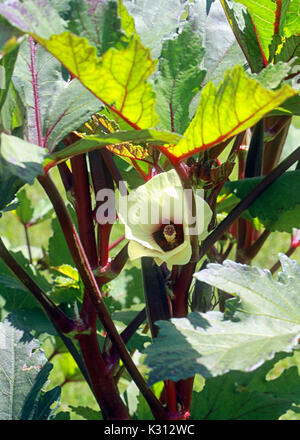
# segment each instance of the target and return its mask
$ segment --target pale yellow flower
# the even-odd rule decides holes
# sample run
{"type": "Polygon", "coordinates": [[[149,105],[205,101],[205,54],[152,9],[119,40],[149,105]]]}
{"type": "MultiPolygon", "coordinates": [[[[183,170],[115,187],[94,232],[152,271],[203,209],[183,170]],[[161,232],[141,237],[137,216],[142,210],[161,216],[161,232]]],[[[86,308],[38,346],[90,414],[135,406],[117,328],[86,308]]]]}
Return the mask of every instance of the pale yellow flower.
{"type": "MultiPolygon", "coordinates": [[[[191,193],[185,194],[179,178],[175,170],[171,170],[157,175],[143,185],[134,190],[127,196],[120,197],[118,213],[120,220],[125,226],[125,236],[129,241],[128,250],[129,258],[133,260],[145,256],[153,257],[156,263],[160,265],[165,261],[170,269],[174,265],[184,265],[190,261],[192,251],[190,241],[190,234],[196,231],[190,227],[193,222],[189,220],[187,213],[189,212],[186,199],[191,193]]],[[[207,228],[212,216],[212,210],[198,192],[195,195],[196,207],[196,218],[197,234],[201,242],[207,235],[207,228]]]]}

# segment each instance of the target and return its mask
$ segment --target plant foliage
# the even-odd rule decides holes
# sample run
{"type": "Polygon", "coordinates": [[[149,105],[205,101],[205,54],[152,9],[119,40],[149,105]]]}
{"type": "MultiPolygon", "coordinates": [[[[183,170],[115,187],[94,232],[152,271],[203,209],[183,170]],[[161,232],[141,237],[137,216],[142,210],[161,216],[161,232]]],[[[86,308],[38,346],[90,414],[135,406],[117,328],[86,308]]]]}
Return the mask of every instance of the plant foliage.
{"type": "Polygon", "coordinates": [[[298,417],[299,393],[300,273],[298,248],[300,244],[299,149],[300,0],[87,0],[0,0],[0,420],[53,420],[130,420],[261,420],[298,417]],[[156,209],[149,221],[149,207],[156,209]],[[179,211],[187,215],[178,221],[179,211]]]}

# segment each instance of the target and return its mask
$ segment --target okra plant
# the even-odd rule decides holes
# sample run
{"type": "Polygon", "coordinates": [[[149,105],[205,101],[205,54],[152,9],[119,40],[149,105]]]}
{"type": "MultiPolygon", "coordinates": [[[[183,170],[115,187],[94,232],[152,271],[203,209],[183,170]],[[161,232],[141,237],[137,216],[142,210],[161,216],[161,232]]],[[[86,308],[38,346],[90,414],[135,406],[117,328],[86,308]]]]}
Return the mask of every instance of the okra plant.
{"type": "Polygon", "coordinates": [[[289,258],[299,245],[300,215],[299,79],[300,75],[300,0],[63,0],[0,0],[0,315],[0,419],[65,419],[144,420],[264,419],[295,418],[300,400],[297,359],[300,330],[300,265],[289,258]],[[267,249],[264,259],[256,260],[267,249]]]}

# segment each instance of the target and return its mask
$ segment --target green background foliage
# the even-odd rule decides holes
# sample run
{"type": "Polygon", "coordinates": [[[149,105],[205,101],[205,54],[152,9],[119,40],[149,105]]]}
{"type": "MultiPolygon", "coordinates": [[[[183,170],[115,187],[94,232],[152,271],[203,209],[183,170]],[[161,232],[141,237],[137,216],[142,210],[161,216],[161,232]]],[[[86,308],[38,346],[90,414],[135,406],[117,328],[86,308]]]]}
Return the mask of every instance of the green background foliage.
{"type": "MultiPolygon", "coordinates": [[[[213,147],[252,126],[266,115],[294,115],[281,159],[297,147],[299,136],[299,97],[292,81],[284,81],[299,65],[299,36],[293,35],[299,27],[299,1],[285,2],[277,32],[274,36],[275,2],[271,0],[260,2],[264,7],[250,0],[216,2],[152,0],[123,1],[135,23],[120,1],[105,0],[92,7],[86,0],[42,1],[26,0],[12,4],[0,1],[0,12],[8,21],[1,18],[1,64],[6,70],[6,88],[0,91],[0,122],[2,130],[0,149],[0,235],[16,260],[56,304],[71,318],[77,317],[83,300],[84,290],[57,218],[35,178],[43,172],[43,165],[56,163],[109,144],[121,144],[119,157],[114,160],[131,189],[144,182],[130,163],[129,150],[143,171],[148,167],[137,154],[147,143],[156,146],[176,161],[213,147]],[[61,142],[68,133],[78,129],[98,111],[115,118],[116,132],[101,131],[95,135],[87,136],[67,148],[61,142]],[[41,132],[37,130],[32,74],[33,62],[37,71],[36,82],[40,100],[41,132]],[[35,46],[22,32],[29,33],[41,45],[35,46]],[[261,72],[266,59],[275,62],[261,72]],[[223,7],[233,28],[225,21],[223,7]],[[7,43],[15,35],[20,38],[7,43]],[[259,41],[255,39],[255,25],[259,41]]],[[[126,346],[156,395],[160,395],[164,379],[181,380],[196,374],[191,419],[256,419],[300,418],[299,374],[300,360],[297,344],[300,332],[299,283],[300,267],[283,258],[283,272],[277,280],[261,270],[245,268],[229,263],[208,268],[198,275],[199,280],[238,296],[240,301],[230,300],[223,315],[218,309],[205,315],[193,314],[184,319],[160,322],[161,333],[154,343],[141,326],[126,346]],[[282,286],[290,293],[282,307],[282,286]]],[[[57,332],[36,301],[0,261],[0,419],[77,419],[102,420],[99,408],[76,363],[62,342],[57,332]]],[[[252,264],[261,268],[270,268],[277,260],[277,253],[289,250],[292,228],[300,227],[299,170],[284,173],[243,216],[272,233],[252,264]]],[[[145,305],[140,262],[128,262],[119,276],[104,287],[104,301],[120,333],[145,305]]],[[[153,419],[148,407],[126,370],[117,385],[133,419],[153,419]]],[[[220,217],[239,202],[262,178],[238,179],[237,164],[223,190],[230,197],[218,208],[220,217]]],[[[76,223],[72,194],[65,194],[57,169],[51,169],[50,174],[64,198],[72,219],[76,223]]],[[[111,244],[124,233],[124,227],[117,222],[112,229],[111,244]]],[[[105,343],[106,333],[99,323],[97,335],[101,348],[105,343]]],[[[300,250],[296,249],[293,258],[300,262],[300,250]]],[[[227,162],[227,149],[218,159],[227,162]]],[[[110,253],[115,256],[125,241],[110,253]]],[[[234,260],[233,250],[227,257],[234,260]]]]}

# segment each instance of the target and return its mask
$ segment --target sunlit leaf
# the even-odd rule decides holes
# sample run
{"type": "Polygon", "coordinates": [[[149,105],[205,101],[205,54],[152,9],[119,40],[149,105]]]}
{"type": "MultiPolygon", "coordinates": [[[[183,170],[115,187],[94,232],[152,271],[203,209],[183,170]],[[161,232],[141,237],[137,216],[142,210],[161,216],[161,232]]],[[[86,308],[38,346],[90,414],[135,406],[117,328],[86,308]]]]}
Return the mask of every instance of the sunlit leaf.
{"type": "Polygon", "coordinates": [[[13,77],[13,82],[26,110],[26,117],[24,130],[27,141],[37,144],[42,144],[52,150],[61,139],[87,120],[94,113],[104,107],[103,104],[97,99],[76,79],[72,80],[63,77],[62,68],[61,64],[52,55],[39,45],[34,45],[27,39],[21,46],[13,77]],[[39,127],[36,119],[39,111],[41,138],[43,139],[39,139],[39,127]],[[35,86],[38,91],[38,104],[36,103],[35,86]],[[33,84],[33,73],[34,71],[36,85],[33,84]],[[34,50],[34,57],[30,54],[34,50]]]}
{"type": "Polygon", "coordinates": [[[129,37],[134,34],[136,34],[135,25],[133,17],[129,14],[124,4],[124,1],[120,0],[118,0],[118,14],[121,20],[121,25],[122,29],[126,34],[129,37]]]}
{"type": "MultiPolygon", "coordinates": [[[[215,264],[210,264],[208,268],[195,274],[196,278],[204,281],[238,297],[240,301],[237,308],[250,314],[269,317],[279,321],[291,322],[291,327],[300,322],[300,288],[298,282],[300,275],[300,266],[296,261],[290,259],[281,253],[279,256],[282,268],[277,280],[273,278],[269,271],[249,266],[236,263],[228,260],[223,265],[215,264]]],[[[270,326],[272,325],[272,321],[270,321],[270,326]]]]}
{"type": "Polygon", "coordinates": [[[259,82],[250,78],[244,72],[242,66],[236,66],[225,74],[223,82],[216,88],[213,83],[208,83],[202,90],[199,105],[195,115],[184,134],[184,136],[177,145],[164,146],[162,150],[166,155],[174,159],[182,159],[194,154],[199,151],[208,149],[254,125],[257,122],[266,114],[278,106],[288,98],[296,94],[296,92],[289,85],[285,85],[275,91],[262,87],[259,82]]]}
{"type": "MultiPolygon", "coordinates": [[[[101,137],[103,134],[114,133],[120,131],[118,124],[114,121],[108,118],[106,115],[97,113],[92,116],[91,120],[84,124],[84,126],[80,127],[79,134],[83,133],[84,137],[90,133],[95,135],[100,134],[101,137]]],[[[129,159],[139,160],[143,160],[147,158],[151,160],[147,146],[135,145],[129,142],[123,142],[115,145],[106,145],[106,148],[113,153],[124,158],[129,159]]],[[[130,133],[134,136],[133,132],[130,133]]]]}
{"type": "Polygon", "coordinates": [[[16,11],[9,5],[0,5],[0,12],[15,26],[19,29],[29,33],[64,65],[74,77],[78,78],[85,87],[124,118],[140,128],[152,127],[156,125],[157,119],[154,109],[154,94],[151,85],[147,83],[148,78],[155,69],[156,62],[151,59],[150,50],[144,47],[137,35],[133,35],[127,47],[120,49],[113,47],[106,51],[100,60],[97,56],[96,48],[89,43],[87,39],[69,32],[63,32],[65,24],[60,18],[55,10],[50,7],[46,0],[41,0],[37,11],[33,11],[33,0],[26,0],[25,3],[16,2],[16,11]],[[36,20],[29,20],[29,16],[36,20]],[[20,14],[24,9],[24,15],[20,14]],[[47,7],[43,8],[47,2],[47,7]]]}
{"type": "Polygon", "coordinates": [[[112,48],[107,51],[101,59],[97,58],[95,48],[89,44],[85,38],[75,36],[69,32],[58,35],[54,35],[48,40],[42,39],[36,36],[37,40],[50,52],[86,87],[96,96],[118,114],[122,116],[133,124],[141,128],[152,127],[156,125],[157,119],[154,109],[155,97],[151,85],[146,81],[153,72],[157,63],[150,58],[150,50],[145,48],[137,38],[133,38],[125,49],[119,50],[112,48]]]}
{"type": "Polygon", "coordinates": [[[32,144],[14,136],[7,135],[2,132],[1,137],[0,155],[1,159],[6,166],[6,170],[9,169],[12,175],[19,177],[25,183],[32,184],[35,178],[38,174],[43,174],[42,162],[45,155],[45,151],[36,145],[32,144]]]}
{"type": "MultiPolygon", "coordinates": [[[[54,269],[58,272],[64,276],[67,282],[71,282],[69,281],[72,280],[71,283],[75,283],[74,282],[78,283],[79,279],[78,271],[74,268],[71,266],[67,264],[64,264],[54,269]]],[[[61,280],[64,277],[60,277],[61,280]]]]}
{"type": "Polygon", "coordinates": [[[251,371],[259,366],[266,360],[270,358],[278,351],[291,352],[297,345],[300,334],[300,321],[293,323],[277,319],[271,319],[265,316],[244,314],[235,314],[236,321],[224,320],[223,313],[211,311],[204,314],[193,312],[185,318],[174,318],[169,321],[158,321],[159,333],[154,343],[145,350],[146,355],[145,362],[150,369],[149,384],[168,379],[176,381],[200,374],[205,377],[212,377],[224,374],[230,370],[251,371]]]}
{"type": "Polygon", "coordinates": [[[149,158],[149,153],[147,149],[141,146],[135,146],[129,143],[125,143],[121,144],[112,146],[107,146],[107,149],[116,154],[122,157],[125,157],[133,159],[141,160],[149,158]]]}

